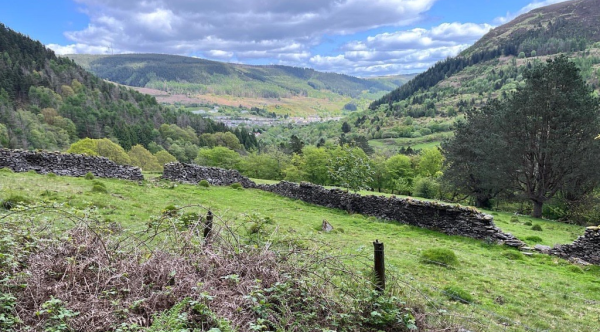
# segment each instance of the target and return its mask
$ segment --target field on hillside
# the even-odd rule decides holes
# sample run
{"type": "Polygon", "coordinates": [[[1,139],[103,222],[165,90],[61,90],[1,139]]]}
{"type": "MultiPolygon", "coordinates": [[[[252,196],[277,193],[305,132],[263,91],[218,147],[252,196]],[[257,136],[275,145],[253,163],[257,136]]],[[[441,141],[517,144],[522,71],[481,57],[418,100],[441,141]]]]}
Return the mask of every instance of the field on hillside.
{"type": "MultiPolygon", "coordinates": [[[[125,229],[136,230],[146,229],[150,217],[160,215],[169,204],[179,207],[195,205],[189,210],[204,214],[208,207],[217,217],[217,226],[221,220],[231,220],[242,225],[250,214],[260,215],[273,221],[269,228],[273,237],[292,239],[303,242],[307,245],[326,244],[331,255],[352,254],[355,258],[348,261],[358,273],[366,273],[370,269],[373,241],[377,239],[386,245],[386,270],[390,285],[398,291],[398,295],[413,303],[420,303],[428,309],[473,331],[596,331],[600,323],[600,268],[596,266],[579,267],[559,258],[538,254],[526,257],[513,249],[463,237],[451,236],[402,224],[315,206],[253,189],[238,190],[228,187],[203,188],[198,186],[178,184],[156,179],[157,175],[146,174],[147,181],[135,182],[107,179],[95,179],[105,185],[107,193],[93,192],[93,181],[82,178],[61,177],[24,173],[0,172],[0,199],[5,200],[12,196],[20,195],[32,201],[60,202],[70,206],[84,208],[95,207],[107,221],[120,223],[125,229]],[[458,257],[459,264],[450,268],[421,261],[421,253],[430,248],[444,248],[453,250],[458,257]],[[472,297],[465,303],[452,301],[445,290],[449,287],[461,289],[472,297]],[[334,231],[328,234],[318,231],[324,218],[333,225],[334,231]]],[[[500,228],[513,234],[532,246],[536,243],[551,245],[571,242],[585,230],[581,227],[521,216],[515,217],[506,213],[491,212],[500,228]],[[530,224],[542,226],[542,231],[533,231],[530,224]]],[[[1,217],[6,211],[0,210],[1,217]]]]}

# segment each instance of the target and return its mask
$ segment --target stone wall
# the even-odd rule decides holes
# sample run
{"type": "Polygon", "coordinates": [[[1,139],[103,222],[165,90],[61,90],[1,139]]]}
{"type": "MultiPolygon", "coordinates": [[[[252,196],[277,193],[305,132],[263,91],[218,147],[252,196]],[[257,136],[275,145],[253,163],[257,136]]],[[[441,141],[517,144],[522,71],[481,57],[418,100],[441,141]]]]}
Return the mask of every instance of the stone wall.
{"type": "Polygon", "coordinates": [[[89,172],[98,177],[107,178],[116,178],[130,180],[142,180],[144,179],[140,169],[136,167],[119,165],[104,157],[95,157],[77,154],[66,154],[55,152],[39,152],[19,150],[0,149],[0,168],[9,168],[16,172],[24,172],[32,170],[42,174],[53,173],[59,175],[79,177],[84,175],[89,172]]]}
{"type": "Polygon", "coordinates": [[[572,244],[558,245],[548,251],[549,253],[566,259],[577,258],[591,264],[600,265],[600,226],[594,226],[592,227],[588,227],[583,235],[578,237],[572,244]]]}
{"type": "Polygon", "coordinates": [[[438,231],[451,235],[459,235],[484,240],[488,240],[516,247],[524,246],[524,243],[508,233],[504,233],[494,225],[492,216],[484,214],[473,208],[418,200],[407,198],[399,198],[371,195],[365,196],[349,193],[336,189],[328,189],[308,183],[299,184],[283,181],[274,185],[257,185],[256,188],[274,193],[283,196],[330,208],[342,209],[352,213],[358,213],[387,220],[392,220],[407,224],[438,231]]]}
{"type": "Polygon", "coordinates": [[[252,188],[256,186],[256,184],[248,178],[242,175],[237,170],[229,170],[213,167],[206,167],[193,164],[188,164],[173,162],[164,165],[164,169],[162,178],[169,180],[178,182],[196,184],[202,180],[207,180],[212,185],[223,186],[230,185],[234,183],[239,183],[246,188],[252,188]]]}

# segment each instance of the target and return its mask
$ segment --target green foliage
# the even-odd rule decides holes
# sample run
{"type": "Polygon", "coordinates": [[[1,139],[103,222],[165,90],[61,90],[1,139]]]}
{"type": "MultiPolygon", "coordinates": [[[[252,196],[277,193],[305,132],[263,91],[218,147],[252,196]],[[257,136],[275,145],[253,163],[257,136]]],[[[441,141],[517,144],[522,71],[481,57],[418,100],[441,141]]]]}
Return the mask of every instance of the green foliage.
{"type": "Polygon", "coordinates": [[[177,159],[167,151],[166,150],[162,150],[155,153],[155,156],[159,165],[162,166],[168,163],[177,161],[177,159]]]}
{"type": "Polygon", "coordinates": [[[573,273],[580,274],[585,274],[585,272],[580,266],[574,265],[569,265],[568,268],[569,271],[573,273]]]}
{"type": "Polygon", "coordinates": [[[422,263],[431,264],[435,264],[448,267],[449,266],[454,266],[459,264],[456,254],[452,250],[445,248],[431,248],[424,250],[421,254],[420,259],[422,263]]]}
{"type": "Polygon", "coordinates": [[[157,158],[141,145],[138,144],[132,147],[130,151],[127,153],[130,159],[130,164],[134,166],[140,167],[143,171],[162,171],[163,168],[161,164],[159,163],[157,158]]]}
{"type": "Polygon", "coordinates": [[[15,172],[11,169],[7,167],[4,167],[0,169],[0,173],[10,174],[15,172]]]}
{"type": "Polygon", "coordinates": [[[91,191],[97,193],[106,193],[108,192],[107,187],[101,184],[97,184],[97,183],[93,185],[91,191]]]}
{"type": "Polygon", "coordinates": [[[225,147],[218,146],[213,148],[203,148],[199,150],[196,160],[195,160],[198,165],[218,167],[226,169],[237,169],[238,165],[241,161],[240,155],[236,152],[230,149],[225,147]]]}
{"type": "Polygon", "coordinates": [[[435,198],[439,196],[440,187],[438,183],[434,179],[427,177],[419,177],[414,180],[413,189],[413,195],[418,197],[429,198],[435,198]]]}
{"type": "Polygon", "coordinates": [[[539,243],[543,242],[543,239],[541,237],[537,236],[529,236],[524,239],[527,241],[533,243],[539,243]]]}
{"type": "Polygon", "coordinates": [[[548,60],[546,64],[539,64],[524,72],[525,85],[502,100],[491,100],[481,110],[468,112],[466,122],[458,124],[454,139],[442,145],[446,155],[448,168],[445,173],[447,180],[466,193],[474,195],[479,203],[485,203],[504,190],[518,187],[523,196],[533,203],[532,217],[541,217],[543,204],[554,196],[559,190],[578,196],[587,193],[600,182],[600,174],[595,171],[596,161],[594,156],[600,153],[600,142],[594,140],[600,123],[600,101],[591,95],[591,90],[582,79],[576,66],[564,56],[548,60]],[[573,132],[580,133],[572,137],[573,132]]]}
{"type": "Polygon", "coordinates": [[[53,178],[57,176],[55,173],[51,172],[50,172],[45,175],[51,178],[53,178]]]}
{"type": "Polygon", "coordinates": [[[80,312],[75,312],[66,308],[64,303],[59,299],[52,297],[41,305],[41,310],[35,313],[38,316],[42,316],[46,319],[46,323],[44,331],[52,332],[73,331],[67,324],[69,319],[78,316],[80,312]]]}
{"type": "Polygon", "coordinates": [[[527,226],[531,226],[534,224],[529,220],[525,222],[524,225],[527,226]]]}
{"type": "Polygon", "coordinates": [[[510,222],[514,223],[518,223],[520,222],[518,216],[514,215],[512,217],[511,215],[510,222]]]}
{"type": "Polygon", "coordinates": [[[10,210],[14,208],[18,205],[26,205],[31,203],[31,200],[26,197],[16,194],[11,194],[10,196],[2,200],[1,203],[2,208],[7,209],[5,210],[10,210]]]}
{"type": "Polygon", "coordinates": [[[197,184],[201,187],[207,188],[210,187],[210,183],[206,180],[202,180],[197,184]]]}
{"type": "Polygon", "coordinates": [[[16,314],[16,310],[17,298],[9,293],[0,292],[0,328],[4,331],[12,331],[16,330],[17,324],[19,324],[21,321],[16,314]]]}
{"type": "Polygon", "coordinates": [[[89,172],[85,174],[84,178],[87,180],[93,180],[95,177],[93,173],[91,172],[89,172]]]}
{"type": "Polygon", "coordinates": [[[229,186],[233,189],[239,190],[243,190],[244,189],[242,185],[241,184],[236,182],[237,183],[233,183],[229,186]]]}
{"type": "Polygon", "coordinates": [[[95,139],[85,138],[72,144],[67,151],[69,153],[86,154],[92,156],[103,156],[113,161],[118,164],[125,165],[130,164],[131,160],[123,148],[119,145],[106,138],[102,139],[95,139]]]}
{"type": "Polygon", "coordinates": [[[342,186],[348,190],[352,190],[356,192],[368,188],[368,184],[372,182],[372,177],[373,173],[369,159],[362,149],[355,147],[346,146],[339,147],[332,151],[332,159],[329,160],[328,165],[328,172],[335,184],[342,186]]]}
{"type": "Polygon", "coordinates": [[[441,171],[444,158],[439,148],[431,148],[429,149],[425,149],[421,151],[418,166],[418,170],[419,174],[425,177],[438,177],[441,171]]]}
{"type": "Polygon", "coordinates": [[[471,294],[460,287],[455,285],[456,286],[448,286],[443,289],[443,293],[449,300],[453,301],[457,301],[465,304],[469,304],[473,302],[474,300],[473,296],[471,294]]]}
{"type": "Polygon", "coordinates": [[[531,229],[535,231],[543,231],[542,227],[540,226],[542,225],[536,224],[532,226],[531,229]]]}

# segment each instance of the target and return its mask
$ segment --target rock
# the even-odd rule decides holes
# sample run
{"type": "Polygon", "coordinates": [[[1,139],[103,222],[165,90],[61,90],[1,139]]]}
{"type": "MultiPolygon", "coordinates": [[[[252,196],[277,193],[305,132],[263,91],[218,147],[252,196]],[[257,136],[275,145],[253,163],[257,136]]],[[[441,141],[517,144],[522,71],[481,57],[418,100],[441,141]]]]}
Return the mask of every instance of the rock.
{"type": "Polygon", "coordinates": [[[534,251],[535,250],[542,253],[547,254],[549,253],[552,248],[549,246],[538,244],[537,243],[534,247],[534,251]]]}
{"type": "Polygon", "coordinates": [[[330,232],[334,229],[332,225],[326,220],[324,219],[322,223],[322,231],[326,232],[330,232]]]}

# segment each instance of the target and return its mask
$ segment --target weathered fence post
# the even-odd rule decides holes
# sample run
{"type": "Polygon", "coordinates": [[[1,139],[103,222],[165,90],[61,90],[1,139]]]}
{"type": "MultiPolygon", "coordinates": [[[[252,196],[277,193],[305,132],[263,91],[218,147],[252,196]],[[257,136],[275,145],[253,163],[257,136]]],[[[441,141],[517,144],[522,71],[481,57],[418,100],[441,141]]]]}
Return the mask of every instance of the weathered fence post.
{"type": "Polygon", "coordinates": [[[385,289],[385,273],[384,250],[384,244],[377,240],[373,242],[374,248],[374,268],[376,281],[375,288],[379,293],[383,293],[385,289]]]}
{"type": "Polygon", "coordinates": [[[211,211],[209,210],[206,217],[206,221],[204,227],[204,236],[206,242],[211,234],[213,222],[213,215],[211,211]]]}

